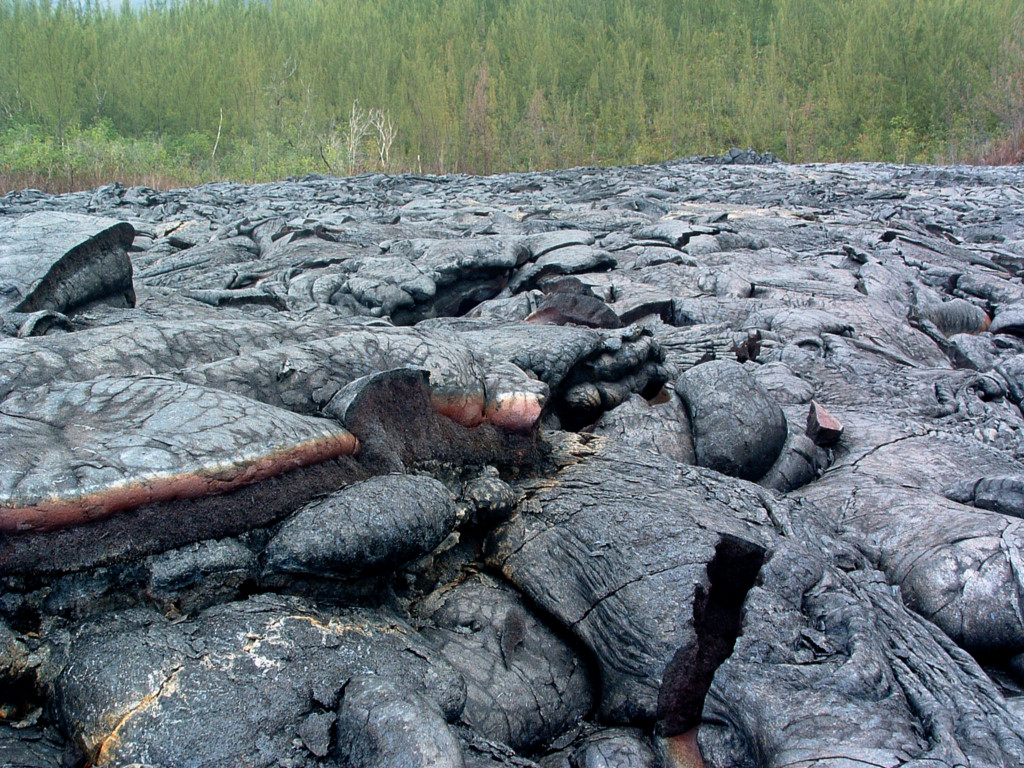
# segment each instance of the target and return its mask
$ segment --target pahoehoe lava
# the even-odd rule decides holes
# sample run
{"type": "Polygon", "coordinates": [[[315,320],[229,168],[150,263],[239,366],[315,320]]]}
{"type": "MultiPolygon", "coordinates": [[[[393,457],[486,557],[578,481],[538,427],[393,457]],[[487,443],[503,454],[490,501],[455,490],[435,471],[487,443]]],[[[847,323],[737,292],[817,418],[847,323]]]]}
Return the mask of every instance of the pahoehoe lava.
{"type": "Polygon", "coordinates": [[[59,766],[691,768],[811,766],[1004,766],[1024,764],[1024,202],[1018,168],[679,163],[496,176],[318,176],[254,186],[219,184],[166,192],[113,185],[57,197],[26,189],[0,198],[0,765],[59,766]]]}

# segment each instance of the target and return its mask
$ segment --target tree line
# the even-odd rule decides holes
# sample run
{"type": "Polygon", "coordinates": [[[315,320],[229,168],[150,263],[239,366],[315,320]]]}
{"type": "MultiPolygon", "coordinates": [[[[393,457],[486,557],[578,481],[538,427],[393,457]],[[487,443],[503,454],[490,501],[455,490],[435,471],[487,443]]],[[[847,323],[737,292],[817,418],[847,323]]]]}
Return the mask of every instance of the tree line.
{"type": "Polygon", "coordinates": [[[861,160],[939,162],[1016,158],[1024,141],[1024,18],[1018,0],[536,0],[168,0],[114,8],[94,0],[0,0],[0,174],[103,174],[147,172],[186,183],[221,177],[256,180],[315,172],[350,173],[366,170],[483,173],[595,164],[643,163],[748,146],[794,161],[861,160]]]}

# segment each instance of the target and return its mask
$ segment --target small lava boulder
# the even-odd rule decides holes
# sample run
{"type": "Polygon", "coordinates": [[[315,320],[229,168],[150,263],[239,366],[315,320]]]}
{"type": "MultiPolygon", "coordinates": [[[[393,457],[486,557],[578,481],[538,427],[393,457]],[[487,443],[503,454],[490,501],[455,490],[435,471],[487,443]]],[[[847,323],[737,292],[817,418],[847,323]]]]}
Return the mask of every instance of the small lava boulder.
{"type": "Polygon", "coordinates": [[[457,519],[456,507],[450,492],[442,483],[430,477],[393,474],[369,479],[306,505],[285,522],[267,546],[265,554],[267,571],[292,573],[328,573],[354,577],[394,568],[428,553],[438,546],[455,527],[457,519]]]}
{"type": "Polygon", "coordinates": [[[766,473],[781,452],[787,437],[787,422],[782,409],[754,377],[740,365],[731,361],[717,360],[695,366],[681,375],[676,382],[676,391],[686,405],[692,423],[697,464],[732,476],[755,481],[766,473]]]}

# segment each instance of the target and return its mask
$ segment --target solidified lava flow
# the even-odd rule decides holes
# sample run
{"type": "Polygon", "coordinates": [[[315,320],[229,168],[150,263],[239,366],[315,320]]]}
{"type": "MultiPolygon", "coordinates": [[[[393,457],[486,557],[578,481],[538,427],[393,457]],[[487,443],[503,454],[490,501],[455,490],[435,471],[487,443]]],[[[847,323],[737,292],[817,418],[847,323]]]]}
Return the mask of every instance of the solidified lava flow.
{"type": "Polygon", "coordinates": [[[772,159],[739,151],[721,161],[479,177],[316,177],[252,186],[220,184],[166,192],[109,186],[57,197],[29,190],[0,197],[0,765],[389,766],[475,768],[723,768],[780,765],[1024,765],[1024,414],[1024,204],[1019,169],[864,165],[729,164],[772,159]]]}

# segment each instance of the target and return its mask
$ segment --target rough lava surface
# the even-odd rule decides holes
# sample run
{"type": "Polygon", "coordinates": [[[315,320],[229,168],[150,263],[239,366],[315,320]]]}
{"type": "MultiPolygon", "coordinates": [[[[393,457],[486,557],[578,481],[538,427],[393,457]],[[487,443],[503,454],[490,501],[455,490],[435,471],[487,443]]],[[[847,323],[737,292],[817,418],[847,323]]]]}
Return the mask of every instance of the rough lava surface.
{"type": "Polygon", "coordinates": [[[1021,169],[871,165],[787,165],[739,151],[697,162],[494,176],[318,176],[254,186],[222,183],[166,192],[115,185],[57,197],[26,189],[0,198],[0,766],[27,767],[416,768],[999,768],[1024,764],[1024,184],[1021,169]]]}

